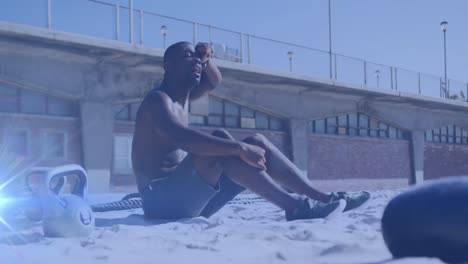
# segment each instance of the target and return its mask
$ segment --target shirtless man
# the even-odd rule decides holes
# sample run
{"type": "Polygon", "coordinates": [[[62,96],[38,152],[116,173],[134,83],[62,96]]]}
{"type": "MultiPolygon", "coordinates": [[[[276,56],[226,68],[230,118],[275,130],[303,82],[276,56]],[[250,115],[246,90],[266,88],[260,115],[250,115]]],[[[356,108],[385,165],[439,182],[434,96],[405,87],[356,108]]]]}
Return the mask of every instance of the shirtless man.
{"type": "Polygon", "coordinates": [[[226,130],[217,130],[210,134],[206,134],[188,126],[188,108],[189,102],[206,95],[221,82],[221,75],[217,67],[210,61],[211,50],[208,44],[200,43],[195,47],[189,42],[179,42],[169,47],[164,54],[164,78],[160,86],[149,92],[144,99],[138,111],[132,149],[132,160],[138,188],[143,200],[143,209],[146,217],[172,219],[202,216],[209,217],[246,188],[283,209],[287,220],[319,218],[325,217],[334,211],[342,210],[348,198],[345,193],[325,194],[314,189],[309,181],[301,176],[301,171],[276,148],[267,138],[260,134],[256,134],[241,141],[236,141],[226,130]],[[308,198],[322,202],[315,206],[311,206],[308,198]],[[287,192],[280,185],[285,187],[294,193],[287,192]]]}

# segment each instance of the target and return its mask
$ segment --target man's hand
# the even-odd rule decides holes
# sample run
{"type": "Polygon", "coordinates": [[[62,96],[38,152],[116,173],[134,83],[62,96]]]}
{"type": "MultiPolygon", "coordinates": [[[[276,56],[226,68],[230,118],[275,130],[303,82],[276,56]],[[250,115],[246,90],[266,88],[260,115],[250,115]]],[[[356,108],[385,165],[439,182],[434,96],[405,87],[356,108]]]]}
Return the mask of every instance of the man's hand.
{"type": "Polygon", "coordinates": [[[266,170],[265,161],[266,163],[265,154],[265,150],[257,146],[241,142],[241,151],[239,156],[244,162],[253,167],[259,168],[263,170],[266,170]]]}
{"type": "Polygon", "coordinates": [[[196,45],[195,50],[197,56],[200,60],[202,64],[202,65],[206,65],[206,64],[212,56],[212,50],[209,44],[205,42],[201,42],[196,45]]]}

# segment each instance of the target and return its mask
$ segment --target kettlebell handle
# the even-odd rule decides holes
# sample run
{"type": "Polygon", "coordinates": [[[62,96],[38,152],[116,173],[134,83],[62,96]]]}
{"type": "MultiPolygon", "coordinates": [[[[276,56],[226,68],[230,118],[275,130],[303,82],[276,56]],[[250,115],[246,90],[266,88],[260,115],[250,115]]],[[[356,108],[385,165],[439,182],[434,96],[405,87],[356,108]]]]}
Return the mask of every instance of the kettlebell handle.
{"type": "MultiPolygon", "coordinates": [[[[46,179],[46,186],[52,191],[57,194],[57,190],[53,190],[51,184],[52,181],[58,179],[60,182],[65,183],[60,179],[65,179],[64,176],[77,175],[77,182],[73,185],[71,190],[71,194],[78,196],[85,200],[87,199],[88,189],[87,174],[85,170],[79,165],[75,164],[71,164],[67,165],[60,166],[53,168],[47,172],[46,179]]],[[[64,184],[59,188],[62,189],[64,184]]]]}

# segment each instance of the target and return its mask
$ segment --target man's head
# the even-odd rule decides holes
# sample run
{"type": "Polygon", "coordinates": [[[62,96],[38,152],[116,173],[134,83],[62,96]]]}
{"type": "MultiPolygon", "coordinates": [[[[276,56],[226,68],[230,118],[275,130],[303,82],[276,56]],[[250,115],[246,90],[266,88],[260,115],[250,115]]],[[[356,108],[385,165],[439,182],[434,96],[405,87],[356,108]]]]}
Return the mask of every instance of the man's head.
{"type": "Polygon", "coordinates": [[[184,85],[191,86],[198,85],[200,81],[201,77],[202,67],[200,59],[197,56],[192,43],[186,42],[179,42],[174,44],[167,48],[164,54],[164,62],[165,78],[169,78],[180,82],[184,85]]]}

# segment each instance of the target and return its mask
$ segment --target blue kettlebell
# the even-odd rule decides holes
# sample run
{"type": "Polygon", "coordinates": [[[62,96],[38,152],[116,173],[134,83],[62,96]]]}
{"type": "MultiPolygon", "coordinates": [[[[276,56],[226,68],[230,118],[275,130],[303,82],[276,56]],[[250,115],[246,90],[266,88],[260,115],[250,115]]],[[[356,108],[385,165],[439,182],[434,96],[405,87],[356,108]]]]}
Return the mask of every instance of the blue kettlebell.
{"type": "Polygon", "coordinates": [[[44,235],[48,237],[68,237],[87,236],[91,234],[94,229],[95,221],[91,208],[86,201],[87,197],[87,174],[81,166],[74,164],[56,167],[46,171],[45,182],[47,188],[43,188],[38,194],[42,207],[42,219],[44,235]],[[76,176],[76,181],[71,188],[70,194],[61,194],[66,184],[65,176],[76,176]],[[58,181],[58,184],[51,186],[52,181],[58,181]]]}

